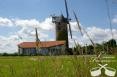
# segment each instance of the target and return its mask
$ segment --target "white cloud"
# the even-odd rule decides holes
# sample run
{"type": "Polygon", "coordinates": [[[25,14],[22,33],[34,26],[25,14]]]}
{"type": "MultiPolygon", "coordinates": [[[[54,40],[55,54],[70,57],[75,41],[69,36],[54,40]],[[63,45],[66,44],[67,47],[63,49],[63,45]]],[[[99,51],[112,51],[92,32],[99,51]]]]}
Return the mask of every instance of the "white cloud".
{"type": "MultiPolygon", "coordinates": [[[[90,34],[90,37],[93,41],[95,43],[102,43],[103,41],[107,41],[111,39],[112,39],[111,30],[106,28],[107,29],[104,29],[93,26],[94,27],[87,27],[86,30],[88,34],[89,36],[90,34]]],[[[79,41],[79,44],[83,45],[87,44],[91,44],[90,40],[89,39],[85,33],[82,38],[82,36],[80,36],[80,37],[75,35],[74,37],[73,35],[73,39],[77,41],[78,43],[79,41]]],[[[115,29],[112,30],[114,36],[112,37],[117,40],[117,30],[115,29]]],[[[71,43],[74,43],[73,40],[70,40],[71,43]]]]}
{"type": "MultiPolygon", "coordinates": [[[[110,29],[105,29],[94,27],[90,27],[86,29],[88,30],[87,31],[88,33],[95,42],[99,42],[106,41],[110,40],[112,38],[111,31],[110,29]]],[[[114,35],[117,35],[117,34],[114,33],[114,31],[117,31],[117,30],[114,29],[112,30],[114,35]]],[[[116,39],[116,38],[115,37],[115,39],[116,39]]]]}
{"type": "Polygon", "coordinates": [[[115,18],[111,21],[116,24],[117,24],[117,18],[115,18]]]}
{"type": "MultiPolygon", "coordinates": [[[[52,18],[51,17],[47,18],[43,21],[41,22],[36,19],[15,19],[11,18],[13,19],[0,17],[0,26],[9,26],[7,27],[11,26],[15,26],[26,27],[30,27],[35,28],[36,27],[42,30],[55,30],[55,25],[56,24],[52,23],[52,18]]],[[[77,23],[75,22],[70,22],[72,30],[73,31],[78,31],[77,23]]]]}
{"type": "Polygon", "coordinates": [[[16,19],[15,21],[14,19],[14,23],[15,25],[25,27],[25,26],[28,27],[34,27],[39,26],[40,23],[38,23],[40,22],[35,19],[31,19],[27,20],[28,19],[24,20],[20,19],[16,19]]]}
{"type": "MultiPolygon", "coordinates": [[[[23,28],[19,31],[15,33],[14,34],[7,37],[3,36],[0,36],[0,53],[6,52],[11,53],[19,51],[18,50],[17,46],[20,42],[27,41],[35,41],[35,33],[34,29],[33,29],[29,27],[25,27],[23,28]]],[[[38,31],[39,36],[40,40],[44,40],[44,38],[48,38],[48,34],[43,33],[40,31],[38,31]]]]}
{"type": "Polygon", "coordinates": [[[18,51],[17,50],[17,46],[18,42],[16,38],[18,37],[14,35],[13,35],[9,37],[0,36],[0,53],[6,52],[10,53],[18,51]]]}
{"type": "Polygon", "coordinates": [[[52,23],[52,18],[47,18],[42,22],[40,22],[40,28],[44,30],[55,30],[55,25],[56,24],[52,23]]]}
{"type": "Polygon", "coordinates": [[[117,24],[117,14],[116,16],[114,16],[113,20],[112,18],[112,23],[117,24]]]}
{"type": "Polygon", "coordinates": [[[0,17],[0,26],[13,26],[13,24],[11,20],[7,18],[0,17]]]}
{"type": "MultiPolygon", "coordinates": [[[[43,21],[41,21],[41,22],[36,19],[12,19],[4,18],[0,17],[0,27],[1,25],[4,26],[9,26],[7,27],[12,26],[12,27],[16,26],[20,26],[22,28],[13,34],[6,37],[4,36],[0,36],[0,53],[3,52],[7,52],[11,53],[12,52],[16,52],[17,50],[17,44],[22,41],[35,41],[35,31],[34,27],[37,27],[38,29],[38,31],[39,37],[42,41],[46,39],[46,41],[49,40],[55,40],[55,38],[52,38],[50,33],[55,31],[55,25],[56,24],[52,23],[52,19],[51,18],[47,18],[43,21]]],[[[93,26],[94,27],[87,27],[86,30],[94,42],[99,43],[103,42],[101,41],[106,41],[110,39],[111,39],[111,33],[110,29],[104,29],[93,26]]],[[[87,43],[88,44],[90,44],[90,42],[85,33],[83,36],[83,38],[78,31],[78,27],[76,23],[77,22],[70,22],[72,30],[72,31],[76,32],[73,34],[73,38],[72,41],[69,37],[70,41],[70,45],[73,46],[74,44],[74,40],[76,40],[79,44],[83,45],[87,43]]],[[[115,29],[113,29],[114,38],[117,39],[117,30],[115,29]]]]}
{"type": "MultiPolygon", "coordinates": [[[[77,22],[72,22],[74,21],[70,22],[72,31],[77,32],[79,31],[78,27],[77,22]]],[[[82,27],[81,23],[80,26],[82,27]]]]}
{"type": "Polygon", "coordinates": [[[49,37],[48,35],[49,33],[47,34],[43,32],[43,30],[47,30],[52,29],[50,21],[50,18],[45,19],[43,22],[40,22],[35,19],[25,20],[19,19],[15,19],[1,18],[0,21],[0,25],[9,27],[10,26],[14,27],[15,26],[20,26],[21,28],[21,29],[11,35],[7,36],[8,37],[4,36],[0,36],[0,53],[6,52],[10,53],[17,52],[17,47],[18,43],[25,41],[35,41],[35,29],[33,28],[37,27],[38,28],[38,32],[40,40],[44,40],[44,39],[49,37]],[[2,23],[3,22],[5,23],[2,23]]]}
{"type": "Polygon", "coordinates": [[[54,30],[55,26],[53,22],[52,24],[52,18],[48,17],[50,18],[47,18],[43,21],[41,22],[35,19],[27,19],[29,20],[25,19],[27,20],[17,19],[14,20],[14,24],[17,26],[26,27],[30,27],[34,28],[37,27],[38,29],[45,30],[54,30]]]}

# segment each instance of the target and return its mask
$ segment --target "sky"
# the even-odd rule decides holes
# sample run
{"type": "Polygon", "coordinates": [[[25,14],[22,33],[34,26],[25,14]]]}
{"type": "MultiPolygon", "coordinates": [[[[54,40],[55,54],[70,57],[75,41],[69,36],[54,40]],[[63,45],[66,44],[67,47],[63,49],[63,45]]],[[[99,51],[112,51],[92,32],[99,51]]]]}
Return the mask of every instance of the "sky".
{"type": "MultiPolygon", "coordinates": [[[[35,41],[35,33],[34,28],[37,27],[40,40],[43,41],[54,41],[55,39],[55,25],[56,24],[52,23],[52,19],[51,17],[52,15],[56,15],[58,16],[62,14],[65,16],[66,16],[65,8],[64,4],[64,0],[0,0],[0,53],[4,53],[5,52],[9,53],[13,53],[18,51],[17,45],[22,42],[33,41],[35,41]]],[[[88,38],[85,33],[83,36],[81,36],[79,31],[75,20],[73,15],[73,11],[75,11],[77,15],[81,25],[87,32],[95,43],[102,43],[103,41],[107,41],[113,37],[111,37],[110,22],[111,22],[113,29],[113,31],[112,29],[114,35],[113,38],[117,40],[117,0],[71,0],[67,0],[68,4],[68,8],[70,16],[70,17],[72,20],[70,21],[73,33],[73,39],[71,39],[69,38],[70,47],[72,47],[75,45],[74,44],[73,40],[77,41],[79,44],[83,45],[87,44],[91,44],[88,38]],[[108,14],[108,10],[110,15],[110,19],[109,21],[108,14]],[[108,7],[107,5],[108,2],[108,7]],[[109,6],[109,10],[108,8],[109,6]]]]}

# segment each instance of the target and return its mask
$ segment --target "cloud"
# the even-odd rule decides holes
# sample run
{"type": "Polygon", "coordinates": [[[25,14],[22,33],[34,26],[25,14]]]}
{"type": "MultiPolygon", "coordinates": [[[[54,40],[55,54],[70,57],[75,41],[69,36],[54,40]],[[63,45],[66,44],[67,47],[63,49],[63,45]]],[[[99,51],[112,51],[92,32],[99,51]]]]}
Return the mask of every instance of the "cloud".
{"type": "Polygon", "coordinates": [[[10,53],[17,52],[17,46],[20,42],[27,41],[35,41],[35,29],[33,28],[37,27],[38,28],[38,32],[40,40],[46,40],[44,39],[49,37],[49,32],[48,34],[43,32],[45,31],[43,30],[49,30],[54,28],[50,27],[54,25],[50,25],[53,23],[50,23],[51,19],[49,18],[45,19],[44,21],[40,22],[38,20],[34,19],[24,19],[26,20],[22,19],[14,19],[2,18],[1,16],[0,21],[0,26],[7,26],[5,27],[13,26],[11,27],[17,26],[21,27],[21,29],[7,36],[4,36],[0,35],[0,53],[6,52],[10,53]]]}
{"type": "Polygon", "coordinates": [[[15,21],[14,19],[14,24],[18,26],[25,27],[25,26],[28,27],[34,27],[39,26],[40,23],[38,23],[40,22],[35,19],[24,20],[20,19],[16,19],[15,21]]]}
{"type": "MultiPolygon", "coordinates": [[[[111,30],[110,29],[106,29],[98,28],[94,26],[95,27],[89,27],[88,26],[87,31],[91,38],[92,36],[92,39],[100,40],[104,40],[102,39],[106,40],[111,38],[111,30]]],[[[84,38],[86,36],[85,34],[84,38]]]]}
{"type": "MultiPolygon", "coordinates": [[[[36,19],[13,19],[12,17],[12,19],[0,17],[0,26],[9,26],[7,27],[12,26],[12,27],[16,26],[21,27],[21,29],[12,34],[10,34],[10,35],[6,37],[7,36],[1,36],[0,34],[0,53],[5,52],[10,52],[8,53],[17,52],[17,44],[24,41],[35,41],[35,29],[33,28],[37,27],[38,29],[39,38],[43,41],[46,39],[47,41],[51,40],[55,40],[56,39],[51,36],[53,36],[52,33],[55,32],[55,25],[56,24],[52,23],[52,18],[49,17],[42,21],[40,21],[36,19]]],[[[106,28],[104,29],[97,27],[93,26],[91,27],[87,27],[85,28],[87,32],[95,43],[100,43],[104,41],[107,41],[111,39],[111,30],[106,28]]],[[[88,38],[85,33],[83,36],[81,36],[79,30],[78,32],[78,27],[76,22],[70,22],[73,33],[73,39],[70,39],[70,36],[69,39],[70,47],[74,46],[74,40],[80,44],[83,45],[87,44],[91,44],[88,38]]],[[[116,39],[117,41],[117,30],[115,29],[113,29],[114,39],[116,39]]]]}
{"type": "MultiPolygon", "coordinates": [[[[11,53],[19,51],[18,50],[17,45],[20,43],[26,41],[24,42],[31,41],[35,41],[35,33],[34,29],[33,29],[29,27],[24,27],[15,33],[6,37],[4,36],[0,36],[0,53],[6,52],[11,53]]],[[[40,40],[45,40],[43,39],[48,38],[49,35],[41,32],[42,31],[38,31],[39,36],[40,40]]]]}
{"type": "Polygon", "coordinates": [[[116,14],[112,20],[112,23],[117,24],[117,16],[116,14]]]}
{"type": "MultiPolygon", "coordinates": [[[[40,22],[39,20],[35,19],[19,19],[11,18],[13,19],[0,17],[0,26],[8,26],[6,27],[13,26],[11,27],[15,26],[26,27],[30,27],[34,28],[37,27],[38,29],[45,30],[55,30],[55,25],[56,24],[52,23],[52,19],[53,18],[49,17],[44,20],[40,22]]],[[[78,31],[77,23],[75,22],[70,22],[72,30],[73,31],[78,31]]]]}
{"type": "Polygon", "coordinates": [[[16,38],[18,37],[14,35],[13,35],[9,37],[0,36],[0,53],[6,52],[10,53],[15,52],[17,51],[17,47],[18,41],[16,38]]]}
{"type": "Polygon", "coordinates": [[[71,30],[74,31],[80,31],[78,29],[77,22],[72,22],[74,21],[70,22],[71,26],[71,30]]]}
{"type": "Polygon", "coordinates": [[[115,18],[111,21],[116,24],[117,24],[117,18],[115,18]]]}
{"type": "Polygon", "coordinates": [[[14,20],[14,24],[17,26],[26,27],[30,27],[35,28],[35,27],[41,30],[54,30],[55,26],[53,22],[52,24],[52,18],[48,17],[50,18],[47,18],[43,21],[41,22],[35,19],[26,19],[24,20],[20,19],[16,19],[14,20]]]}
{"type": "Polygon", "coordinates": [[[44,30],[55,30],[55,25],[56,24],[52,23],[52,18],[47,18],[42,22],[40,22],[40,28],[44,30]]]}
{"type": "MultiPolygon", "coordinates": [[[[35,39],[35,29],[30,27],[23,27],[23,28],[16,32],[14,35],[17,35],[18,39],[16,39],[20,41],[18,42],[29,41],[35,41],[36,37],[35,39]]],[[[45,32],[41,31],[38,29],[38,36],[41,41],[42,41],[49,38],[49,32],[47,35],[45,32]]]]}
{"type": "Polygon", "coordinates": [[[13,26],[13,22],[9,19],[7,18],[0,17],[0,26],[13,26]]]}
{"type": "MultiPolygon", "coordinates": [[[[102,43],[103,41],[107,41],[111,39],[112,39],[111,30],[106,28],[107,29],[104,29],[93,26],[94,27],[87,27],[86,30],[91,39],[95,42],[93,43],[102,43]]],[[[88,43],[86,44],[91,44],[90,40],[89,39],[85,33],[82,38],[82,36],[78,37],[80,36],[75,36],[74,40],[75,38],[75,40],[79,41],[79,43],[84,45],[84,44],[88,43]],[[76,38],[77,38],[78,39],[76,39],[76,38]]],[[[116,41],[117,39],[117,30],[115,29],[112,30],[114,36],[113,37],[116,41]]]]}

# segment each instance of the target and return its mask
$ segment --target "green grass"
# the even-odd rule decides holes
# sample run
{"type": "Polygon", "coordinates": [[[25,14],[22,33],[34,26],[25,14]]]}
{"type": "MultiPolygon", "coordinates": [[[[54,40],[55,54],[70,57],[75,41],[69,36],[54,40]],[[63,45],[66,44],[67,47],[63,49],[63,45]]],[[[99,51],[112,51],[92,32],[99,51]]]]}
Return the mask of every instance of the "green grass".
{"type": "MultiPolygon", "coordinates": [[[[91,77],[90,74],[90,69],[91,69],[98,66],[99,65],[95,62],[92,62],[91,60],[93,56],[50,56],[52,57],[48,56],[41,56],[37,57],[25,56],[26,57],[21,56],[17,57],[19,56],[15,57],[0,57],[0,77],[91,77]]],[[[113,56],[116,57],[112,60],[116,62],[102,62],[102,64],[106,64],[107,63],[109,67],[111,67],[117,69],[117,56],[113,56]]],[[[108,77],[103,74],[102,73],[102,77],[108,77]]],[[[108,59],[103,59],[106,60],[110,60],[108,59]]],[[[117,77],[116,75],[115,77],[117,77]]]]}

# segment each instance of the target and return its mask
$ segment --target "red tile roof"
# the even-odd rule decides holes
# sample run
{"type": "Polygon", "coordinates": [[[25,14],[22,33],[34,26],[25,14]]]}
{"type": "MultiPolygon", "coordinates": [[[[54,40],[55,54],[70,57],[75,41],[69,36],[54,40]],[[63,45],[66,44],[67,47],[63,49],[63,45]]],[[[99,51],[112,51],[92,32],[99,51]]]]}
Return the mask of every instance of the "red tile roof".
{"type": "MultiPolygon", "coordinates": [[[[65,41],[45,41],[43,42],[39,42],[39,47],[43,47],[46,48],[55,46],[64,45],[65,43],[65,41]]],[[[36,42],[23,42],[17,45],[20,47],[23,48],[35,48],[36,46],[36,42]]]]}

